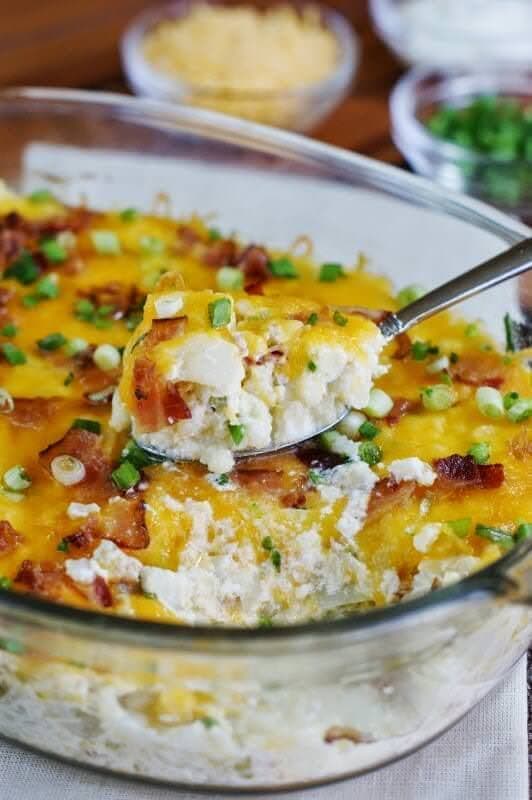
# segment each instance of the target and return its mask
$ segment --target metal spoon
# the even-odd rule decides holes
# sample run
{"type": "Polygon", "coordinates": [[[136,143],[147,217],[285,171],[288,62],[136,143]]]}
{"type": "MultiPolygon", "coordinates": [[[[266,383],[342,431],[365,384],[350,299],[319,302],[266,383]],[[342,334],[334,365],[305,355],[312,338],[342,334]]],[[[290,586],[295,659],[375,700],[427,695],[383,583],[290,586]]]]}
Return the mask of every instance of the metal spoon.
{"type": "MultiPolygon", "coordinates": [[[[532,268],[532,237],[520,242],[509,249],[438,287],[397,312],[389,312],[377,325],[388,343],[399,335],[406,332],[414,326],[442,311],[501,283],[516,277],[532,268]]],[[[235,457],[240,458],[271,454],[294,447],[333,428],[350,412],[347,408],[339,417],[326,426],[301,439],[256,450],[234,451],[235,457]]],[[[142,448],[159,456],[165,455],[161,452],[142,444],[142,448]]]]}

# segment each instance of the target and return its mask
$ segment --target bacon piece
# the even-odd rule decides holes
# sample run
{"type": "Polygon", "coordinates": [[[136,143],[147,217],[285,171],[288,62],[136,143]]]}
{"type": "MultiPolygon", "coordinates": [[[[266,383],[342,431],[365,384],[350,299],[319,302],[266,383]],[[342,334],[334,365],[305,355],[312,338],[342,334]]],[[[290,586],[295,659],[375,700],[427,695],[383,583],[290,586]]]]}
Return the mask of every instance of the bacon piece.
{"type": "Polygon", "coordinates": [[[252,294],[263,294],[262,288],[264,283],[271,277],[268,267],[269,263],[269,258],[268,254],[264,248],[256,245],[250,245],[239,255],[235,265],[243,272],[244,278],[244,288],[247,293],[252,294]]]}
{"type": "Polygon", "coordinates": [[[397,482],[391,478],[383,478],[378,481],[372,491],[368,505],[368,521],[373,521],[400,506],[402,506],[410,500],[416,489],[416,483],[413,481],[407,481],[397,482]]]}
{"type": "Polygon", "coordinates": [[[345,463],[346,458],[338,454],[329,451],[316,445],[298,447],[295,452],[298,459],[311,469],[315,469],[328,470],[345,463]]]}
{"type": "Polygon", "coordinates": [[[89,300],[97,307],[108,306],[112,306],[114,310],[111,315],[115,319],[120,319],[127,315],[130,311],[140,309],[144,303],[145,295],[139,291],[137,287],[133,285],[126,284],[120,281],[110,281],[109,283],[85,289],[81,289],[77,291],[78,296],[89,300]]]}
{"type": "Polygon", "coordinates": [[[347,306],[342,305],[334,310],[337,310],[344,314],[361,316],[372,321],[376,324],[380,323],[388,314],[390,312],[380,309],[373,309],[365,307],[353,305],[347,306]]]}
{"type": "Polygon", "coordinates": [[[402,397],[394,398],[394,402],[391,410],[384,420],[388,425],[392,426],[396,425],[403,416],[409,413],[413,413],[419,411],[421,408],[421,402],[417,399],[414,400],[402,397]]]}
{"type": "Polygon", "coordinates": [[[186,315],[171,319],[153,319],[152,326],[142,342],[143,345],[150,348],[161,342],[183,335],[186,329],[187,319],[186,315]]]}
{"type": "Polygon", "coordinates": [[[113,604],[113,599],[110,588],[102,576],[96,576],[90,588],[90,594],[95,602],[102,607],[111,607],[113,604]]]}
{"type": "Polygon", "coordinates": [[[374,741],[373,737],[363,733],[353,727],[347,726],[335,725],[328,728],[324,735],[324,742],[329,744],[341,740],[348,740],[354,744],[369,743],[374,741]]]}
{"type": "Polygon", "coordinates": [[[78,233],[88,227],[89,225],[99,214],[83,206],[68,208],[66,213],[56,217],[40,220],[25,220],[25,226],[39,238],[50,236],[54,236],[65,231],[70,231],[78,233]]]}
{"type": "Polygon", "coordinates": [[[142,430],[158,430],[178,420],[191,419],[191,413],[187,405],[181,396],[177,385],[160,379],[156,372],[155,365],[151,360],[145,357],[136,358],[133,370],[133,383],[137,417],[142,430]]]}
{"type": "Polygon", "coordinates": [[[102,518],[102,537],[111,540],[120,547],[131,549],[143,549],[147,547],[150,541],[145,519],[145,504],[139,497],[131,498],[116,497],[109,503],[102,518]]]}
{"type": "Polygon", "coordinates": [[[0,520],[0,555],[5,555],[14,551],[23,540],[22,535],[17,532],[7,520],[0,520]]]}
{"type": "Polygon", "coordinates": [[[392,358],[399,360],[405,359],[411,352],[412,342],[409,336],[405,333],[401,333],[395,338],[395,342],[397,346],[392,358]]]}
{"type": "Polygon", "coordinates": [[[306,504],[307,500],[307,496],[305,491],[301,490],[294,490],[289,492],[285,494],[281,497],[281,503],[284,507],[289,508],[303,508],[306,504]]]}
{"type": "Polygon", "coordinates": [[[202,241],[202,239],[198,232],[192,227],[184,224],[180,224],[177,228],[177,236],[181,241],[184,244],[189,247],[191,247],[198,242],[202,241]]]}
{"type": "Polygon", "coordinates": [[[70,487],[70,491],[77,494],[81,488],[91,492],[97,491],[109,495],[114,491],[110,481],[111,467],[110,461],[102,449],[102,439],[100,435],[82,429],[71,428],[62,439],[50,445],[38,455],[42,464],[50,473],[50,464],[55,457],[62,455],[68,455],[78,459],[84,464],[86,472],[85,477],[80,483],[70,487]]]}
{"type": "Polygon", "coordinates": [[[505,376],[500,354],[488,352],[479,352],[460,356],[459,360],[450,368],[453,379],[465,384],[476,386],[489,386],[495,388],[499,388],[504,382],[505,376]]]}
{"type": "Polygon", "coordinates": [[[23,586],[32,593],[44,598],[53,599],[58,599],[61,594],[65,584],[65,575],[63,568],[51,562],[35,562],[31,560],[24,560],[21,565],[14,580],[23,586]]]}
{"type": "Polygon", "coordinates": [[[238,484],[243,487],[254,489],[258,488],[267,491],[277,491],[286,488],[285,483],[284,474],[281,469],[251,468],[238,467],[233,471],[233,477],[238,484]]]}
{"type": "Polygon", "coordinates": [[[97,515],[89,515],[78,531],[65,537],[64,540],[67,544],[69,548],[76,550],[78,554],[90,552],[95,541],[102,538],[102,530],[97,515]]]}
{"type": "MultiPolygon", "coordinates": [[[[105,371],[100,369],[94,361],[93,356],[96,347],[91,345],[81,352],[76,355],[72,359],[62,363],[71,364],[76,377],[77,382],[84,391],[85,397],[90,400],[87,396],[96,393],[104,391],[108,387],[117,385],[120,374],[119,369],[105,371]]],[[[60,353],[56,362],[60,364],[64,356],[60,353]]],[[[95,403],[99,406],[100,402],[95,403]]],[[[55,354],[52,354],[55,360],[55,354]]],[[[109,403],[111,399],[109,396],[109,403]]]]}
{"type": "Polygon", "coordinates": [[[45,425],[55,416],[64,401],[58,397],[52,397],[48,398],[40,397],[34,397],[32,398],[15,398],[15,406],[12,412],[8,416],[10,423],[16,427],[27,428],[35,430],[41,429],[45,425]]]}
{"type": "Polygon", "coordinates": [[[448,457],[434,460],[434,467],[438,475],[438,484],[445,486],[451,486],[459,488],[475,487],[485,489],[493,489],[501,486],[505,477],[503,464],[477,464],[472,456],[466,455],[453,454],[448,457]]]}
{"type": "Polygon", "coordinates": [[[219,268],[223,266],[234,265],[237,255],[237,245],[232,239],[220,239],[207,246],[203,258],[204,263],[210,266],[219,268]]]}

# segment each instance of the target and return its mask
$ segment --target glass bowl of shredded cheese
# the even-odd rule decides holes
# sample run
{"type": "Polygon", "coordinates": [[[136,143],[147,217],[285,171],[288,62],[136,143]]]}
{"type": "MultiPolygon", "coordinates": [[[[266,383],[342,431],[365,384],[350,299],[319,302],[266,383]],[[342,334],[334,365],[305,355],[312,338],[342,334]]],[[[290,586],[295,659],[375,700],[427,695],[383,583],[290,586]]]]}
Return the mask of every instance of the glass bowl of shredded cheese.
{"type": "Polygon", "coordinates": [[[357,63],[357,46],[353,31],[345,19],[335,12],[312,4],[299,7],[281,5],[262,10],[246,5],[230,6],[200,2],[179,2],[146,11],[135,19],[125,33],[122,42],[122,60],[129,83],[136,94],[202,107],[265,124],[300,131],[310,130],[339,103],[351,84],[357,63]]]}

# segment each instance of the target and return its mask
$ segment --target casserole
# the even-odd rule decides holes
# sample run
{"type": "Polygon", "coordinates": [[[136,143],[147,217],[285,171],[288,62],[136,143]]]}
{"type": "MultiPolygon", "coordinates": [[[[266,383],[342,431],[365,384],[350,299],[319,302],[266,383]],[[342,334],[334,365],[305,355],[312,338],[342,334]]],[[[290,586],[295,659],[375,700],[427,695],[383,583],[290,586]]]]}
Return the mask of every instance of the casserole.
{"type": "MultiPolygon", "coordinates": [[[[505,605],[493,597],[512,591],[524,601],[527,591],[512,581],[526,544],[487,569],[453,586],[396,606],[339,621],[263,630],[228,630],[212,627],[181,627],[109,617],[7,593],[0,595],[2,654],[0,733],[8,737],[78,763],[173,784],[215,789],[263,791],[321,783],[371,770],[418,748],[452,724],[492,688],[527,647],[531,621],[524,607],[505,605]],[[197,694],[208,697],[209,713],[203,720],[177,724],[175,710],[197,694]]],[[[394,274],[399,285],[427,279],[426,264],[432,263],[434,284],[524,237],[528,229],[498,213],[381,165],[293,136],[206,113],[110,96],[48,90],[21,90],[2,93],[0,111],[5,121],[0,171],[15,187],[26,193],[47,183],[63,200],[76,203],[83,194],[90,206],[128,206],[134,193],[138,207],[149,209],[154,196],[177,215],[195,210],[219,212],[218,221],[229,229],[236,218],[242,235],[284,243],[313,228],[316,250],[328,258],[345,259],[358,247],[371,255],[377,269],[394,274]],[[433,247],[436,240],[445,241],[446,249],[433,247]]],[[[470,303],[474,314],[495,316],[502,306],[512,309],[512,286],[470,303]]]]}

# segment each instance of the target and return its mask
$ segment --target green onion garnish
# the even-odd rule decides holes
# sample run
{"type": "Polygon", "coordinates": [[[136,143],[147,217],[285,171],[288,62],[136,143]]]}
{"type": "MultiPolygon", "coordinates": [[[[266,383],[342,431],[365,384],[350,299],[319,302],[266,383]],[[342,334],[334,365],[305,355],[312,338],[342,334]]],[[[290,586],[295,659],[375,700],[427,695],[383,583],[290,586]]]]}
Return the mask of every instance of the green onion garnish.
{"type": "Polygon", "coordinates": [[[210,227],[207,232],[209,241],[212,242],[222,239],[222,234],[218,228],[214,227],[210,227]]]}
{"type": "Polygon", "coordinates": [[[314,312],[312,312],[307,319],[305,324],[312,326],[315,326],[318,322],[318,318],[319,320],[318,314],[314,312]]]}
{"type": "Polygon", "coordinates": [[[121,251],[120,241],[115,232],[108,230],[92,230],[90,234],[91,241],[96,252],[102,255],[118,255],[121,251]]]}
{"type": "Polygon", "coordinates": [[[9,590],[12,586],[12,580],[7,577],[3,576],[0,576],[0,589],[3,590],[9,590]]]}
{"type": "Polygon", "coordinates": [[[221,267],[216,274],[216,283],[218,288],[223,291],[237,291],[243,289],[244,277],[242,271],[237,268],[229,267],[221,267]]]}
{"type": "Polygon", "coordinates": [[[360,443],[358,453],[361,460],[365,462],[370,466],[374,466],[382,460],[382,450],[378,445],[370,441],[365,441],[360,443]]]}
{"type": "Polygon", "coordinates": [[[166,247],[165,242],[158,237],[151,235],[145,235],[140,237],[139,242],[139,246],[142,252],[149,255],[160,255],[165,252],[166,247]]]}
{"type": "Polygon", "coordinates": [[[69,542],[64,538],[62,539],[61,539],[57,546],[57,551],[64,552],[68,552],[69,550],[69,542]]]}
{"type": "Polygon", "coordinates": [[[333,315],[333,319],[334,323],[341,327],[346,326],[348,322],[348,318],[340,313],[337,309],[333,315]]]}
{"type": "Polygon", "coordinates": [[[13,262],[9,266],[4,272],[4,278],[13,278],[23,285],[28,285],[34,282],[38,277],[40,273],[40,268],[35,260],[29,252],[23,251],[19,257],[13,262]]]}
{"type": "Polygon", "coordinates": [[[491,453],[491,448],[489,442],[479,442],[474,444],[468,449],[467,455],[471,456],[478,465],[486,464],[489,461],[491,453]]]}
{"type": "Polygon", "coordinates": [[[86,299],[80,299],[75,305],[75,316],[79,319],[83,321],[92,322],[93,320],[96,309],[94,305],[90,300],[86,299]]]}
{"type": "Polygon", "coordinates": [[[277,572],[280,572],[281,564],[282,559],[280,551],[276,549],[272,549],[270,558],[273,565],[277,572]]]}
{"type": "Polygon", "coordinates": [[[385,391],[375,387],[370,390],[369,400],[367,405],[363,410],[366,415],[376,418],[384,418],[390,413],[393,407],[394,401],[385,391]]]}
{"type": "Polygon", "coordinates": [[[139,212],[134,208],[127,208],[120,212],[120,219],[125,222],[130,222],[135,220],[139,217],[139,212]]]}
{"type": "Polygon", "coordinates": [[[32,482],[30,477],[23,466],[19,465],[15,465],[6,471],[3,476],[3,483],[8,490],[19,492],[24,491],[30,487],[32,482]]]}
{"type": "Polygon", "coordinates": [[[450,363],[454,365],[455,364],[459,361],[459,356],[457,353],[453,352],[451,352],[449,358],[450,363]]]}
{"type": "Polygon", "coordinates": [[[69,386],[74,380],[75,376],[73,372],[69,371],[63,382],[64,387],[65,386],[69,386]]]}
{"type": "Polygon", "coordinates": [[[235,445],[239,445],[244,438],[245,434],[245,426],[240,424],[228,424],[229,433],[235,445]]]}
{"type": "Polygon", "coordinates": [[[460,538],[464,538],[468,535],[472,521],[470,517],[452,520],[448,520],[446,524],[450,527],[454,534],[460,538]]]}
{"type": "Polygon", "coordinates": [[[325,263],[321,265],[319,275],[319,281],[324,282],[335,282],[338,278],[346,276],[345,275],[342,265],[338,263],[325,263]]]}
{"type": "Polygon", "coordinates": [[[469,323],[465,328],[464,333],[466,337],[470,338],[474,338],[478,336],[480,332],[479,325],[476,323],[469,323]]]}
{"type": "Polygon", "coordinates": [[[68,255],[64,247],[55,239],[50,239],[40,242],[40,249],[50,263],[62,263],[67,259],[68,255]]]}
{"type": "Polygon", "coordinates": [[[309,371],[314,372],[317,370],[317,366],[315,362],[311,360],[307,363],[307,368],[309,371]]]}
{"type": "Polygon", "coordinates": [[[426,342],[417,340],[413,342],[411,349],[411,355],[414,360],[420,361],[425,359],[429,355],[436,355],[439,353],[439,349],[437,346],[433,346],[430,342],[426,342]]]}
{"type": "Polygon", "coordinates": [[[368,420],[367,420],[362,423],[358,429],[358,432],[361,437],[366,440],[372,440],[380,433],[380,429],[368,420]]]}
{"type": "Polygon", "coordinates": [[[290,259],[286,257],[281,258],[270,261],[269,266],[270,271],[275,277],[282,278],[293,279],[298,277],[298,273],[294,264],[290,259]]]}
{"type": "Polygon", "coordinates": [[[532,537],[532,523],[521,523],[517,528],[515,535],[515,540],[518,542],[532,537]]]}
{"type": "Polygon", "coordinates": [[[401,289],[396,296],[396,300],[400,308],[402,308],[414,302],[422,297],[426,292],[426,290],[418,284],[412,284],[401,289]]]}
{"type": "Polygon", "coordinates": [[[154,464],[160,463],[165,460],[163,456],[155,455],[143,449],[133,440],[129,440],[123,449],[121,455],[122,460],[130,462],[139,470],[143,469],[154,464]]]}
{"type": "Polygon", "coordinates": [[[81,429],[92,433],[99,434],[101,433],[101,423],[96,420],[81,418],[76,418],[73,422],[71,426],[74,429],[81,429]]]}
{"type": "Polygon", "coordinates": [[[501,418],[504,414],[504,409],[503,400],[500,392],[495,388],[487,386],[483,386],[478,388],[475,395],[476,403],[478,410],[484,415],[494,419],[501,418]]]}
{"type": "Polygon", "coordinates": [[[35,294],[38,299],[53,299],[58,297],[60,292],[58,284],[56,279],[49,275],[47,275],[38,281],[35,287],[35,294]]]}
{"type": "Polygon", "coordinates": [[[140,480],[141,476],[134,464],[127,460],[125,460],[112,472],[111,476],[116,486],[120,489],[125,491],[135,486],[140,480]]]}
{"type": "Polygon", "coordinates": [[[44,188],[33,191],[29,194],[27,198],[31,203],[36,204],[40,204],[50,202],[55,200],[54,196],[49,189],[44,188]]]}
{"type": "Polygon", "coordinates": [[[514,329],[513,322],[509,313],[506,313],[503,318],[504,324],[506,344],[506,352],[513,352],[517,350],[514,334],[514,329]]]}
{"type": "Polygon", "coordinates": [[[450,386],[443,384],[435,384],[435,385],[423,388],[420,393],[422,404],[427,410],[434,411],[439,411],[446,410],[452,407],[456,401],[456,396],[454,391],[450,386]]]}
{"type": "Polygon", "coordinates": [[[503,397],[503,405],[505,410],[508,411],[519,399],[519,393],[515,392],[510,392],[506,393],[503,397]]]}
{"type": "Polygon", "coordinates": [[[58,349],[64,345],[67,341],[66,337],[62,333],[58,332],[54,332],[36,341],[39,349],[47,351],[53,351],[58,349]]]}
{"type": "Polygon", "coordinates": [[[518,423],[525,421],[531,417],[532,417],[532,398],[520,398],[508,409],[506,413],[509,420],[513,422],[518,423]]]}
{"type": "Polygon", "coordinates": [[[7,342],[0,345],[0,349],[4,357],[9,364],[13,366],[25,364],[27,360],[26,356],[22,350],[12,343],[7,342]]]}
{"type": "Polygon", "coordinates": [[[208,305],[208,310],[210,322],[213,328],[217,328],[227,326],[231,320],[231,302],[228,298],[224,297],[216,300],[208,305]]]}
{"type": "Polygon", "coordinates": [[[271,536],[267,536],[262,539],[261,546],[267,551],[272,551],[274,548],[273,540],[272,540],[271,536]]]}
{"type": "Polygon", "coordinates": [[[512,535],[501,529],[495,527],[478,524],[475,529],[476,535],[480,537],[488,540],[506,549],[508,549],[514,546],[514,539],[512,535]]]}
{"type": "Polygon", "coordinates": [[[17,326],[12,323],[8,323],[0,329],[0,335],[11,338],[16,336],[18,332],[17,326]]]}
{"type": "Polygon", "coordinates": [[[40,303],[39,297],[35,294],[31,294],[23,296],[21,301],[23,306],[30,309],[35,307],[40,303]]]}

